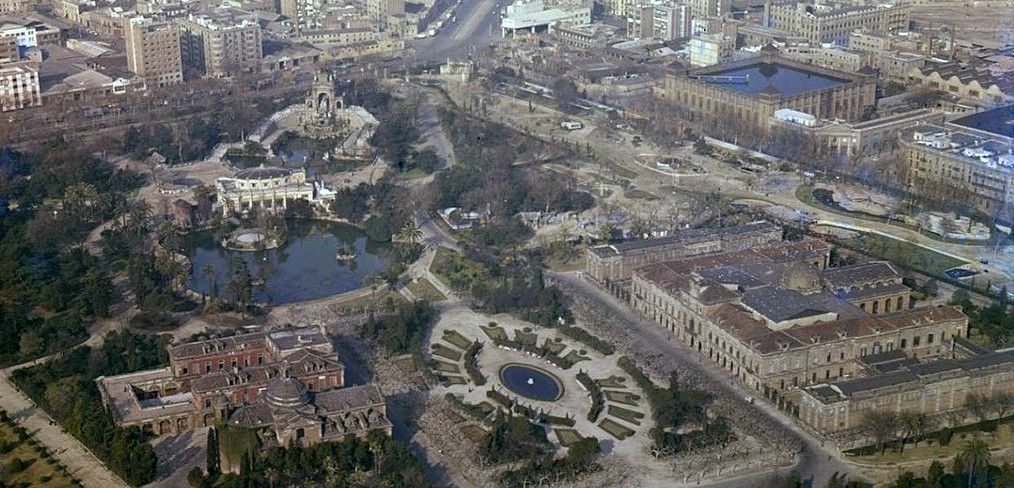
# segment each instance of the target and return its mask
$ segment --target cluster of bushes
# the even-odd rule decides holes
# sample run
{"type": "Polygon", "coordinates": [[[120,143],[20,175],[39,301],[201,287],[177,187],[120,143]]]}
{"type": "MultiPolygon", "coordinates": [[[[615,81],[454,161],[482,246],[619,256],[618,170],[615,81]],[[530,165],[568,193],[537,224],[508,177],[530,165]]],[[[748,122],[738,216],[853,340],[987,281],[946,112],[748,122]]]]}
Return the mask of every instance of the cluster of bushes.
{"type": "Polygon", "coordinates": [[[536,425],[524,417],[505,414],[499,414],[492,424],[490,431],[480,446],[480,453],[489,463],[496,464],[534,459],[553,452],[553,446],[548,440],[544,429],[536,425]]]}
{"type": "Polygon", "coordinates": [[[609,343],[601,339],[582,328],[573,326],[563,325],[558,327],[558,330],[567,336],[585,344],[601,354],[608,356],[615,352],[615,348],[609,343]]]}
{"type": "Polygon", "coordinates": [[[377,342],[388,351],[393,354],[418,353],[424,344],[425,337],[435,316],[435,312],[432,306],[427,302],[421,301],[395,305],[392,301],[390,308],[393,312],[378,316],[371,316],[363,328],[365,338],[377,342]]]}
{"type": "Polygon", "coordinates": [[[108,316],[117,295],[110,276],[99,261],[79,246],[96,223],[113,217],[125,202],[125,193],[139,186],[143,179],[135,173],[120,170],[86,152],[70,149],[63,143],[46,144],[36,153],[19,152],[9,149],[0,149],[0,296],[5,297],[0,302],[0,364],[5,365],[28,361],[78,344],[85,338],[90,319],[108,316]]]}
{"type": "Polygon", "coordinates": [[[570,446],[567,455],[558,460],[553,455],[544,455],[533,460],[523,467],[518,469],[506,471],[501,474],[498,480],[501,486],[508,488],[535,486],[543,484],[549,485],[575,479],[585,474],[597,471],[600,467],[595,461],[600,451],[599,441],[593,437],[585,437],[570,446]]]}
{"type": "Polygon", "coordinates": [[[64,356],[38,366],[18,370],[11,376],[19,387],[64,427],[70,433],[76,437],[119,476],[132,485],[143,485],[153,480],[156,473],[156,456],[148,440],[149,436],[136,427],[123,428],[115,426],[111,415],[105,408],[94,380],[98,376],[119,374],[156,367],[167,362],[166,344],[152,336],[136,334],[128,331],[109,333],[100,349],[80,347],[67,352],[64,356]]]}
{"type": "Polygon", "coordinates": [[[490,413],[479,406],[467,403],[452,393],[449,392],[445,394],[445,399],[452,404],[458,409],[464,412],[477,421],[484,421],[490,413]]]}
{"type": "Polygon", "coordinates": [[[551,414],[542,413],[537,417],[537,422],[549,425],[555,425],[569,427],[573,427],[576,423],[575,419],[568,417],[562,417],[550,415],[551,414]]]}
{"type": "Polygon", "coordinates": [[[667,388],[657,387],[648,376],[627,357],[620,357],[618,364],[637,384],[647,394],[655,425],[650,432],[655,448],[660,454],[669,455],[717,444],[723,445],[734,440],[735,436],[724,416],[709,418],[705,409],[712,399],[711,394],[704,390],[681,385],[677,374],[673,371],[667,388]],[[681,427],[688,423],[694,423],[702,428],[686,433],[678,433],[681,427]]]}
{"type": "Polygon", "coordinates": [[[541,266],[534,254],[517,254],[508,259],[470,249],[462,253],[442,249],[433,260],[431,270],[456,291],[469,293],[482,311],[490,313],[512,313],[524,320],[544,326],[558,325],[561,320],[565,323],[573,323],[573,316],[560,289],[546,284],[541,266]]]}
{"type": "Polygon", "coordinates": [[[592,406],[589,411],[587,417],[590,422],[595,422],[598,418],[605,406],[605,399],[603,391],[595,381],[586,373],[582,371],[577,374],[576,378],[588,391],[592,400],[592,406]]]}
{"type": "Polygon", "coordinates": [[[546,347],[535,344],[526,343],[518,340],[504,339],[493,339],[495,345],[525,352],[533,355],[545,360],[558,367],[565,370],[572,368],[575,363],[565,357],[555,353],[546,347]]]}
{"type": "Polygon", "coordinates": [[[511,408],[513,404],[512,400],[504,394],[494,389],[491,389],[486,392],[486,397],[501,405],[508,408],[511,408]]]}
{"type": "Polygon", "coordinates": [[[1014,464],[1005,463],[998,465],[993,463],[993,459],[988,445],[980,439],[973,439],[966,442],[952,461],[949,471],[940,461],[932,461],[925,476],[919,477],[909,471],[900,474],[894,482],[887,485],[892,488],[943,488],[972,486],[977,487],[996,488],[1014,486],[1014,464]]]}
{"type": "Polygon", "coordinates": [[[349,436],[340,441],[322,443],[309,447],[273,447],[261,454],[255,453],[247,456],[241,464],[241,472],[237,474],[223,474],[214,481],[214,487],[235,488],[255,486],[379,486],[428,488],[433,485],[426,479],[424,467],[411,453],[406,446],[381,432],[372,431],[364,438],[349,436]]]}
{"type": "Polygon", "coordinates": [[[541,484],[566,481],[599,469],[595,459],[600,451],[597,438],[585,438],[571,445],[566,456],[561,459],[555,459],[555,447],[548,441],[545,430],[531,420],[537,418],[541,422],[572,426],[575,422],[571,419],[542,415],[538,416],[528,408],[514,409],[523,415],[516,416],[501,411],[492,422],[489,431],[480,445],[480,454],[488,463],[495,464],[523,462],[523,467],[502,472],[498,478],[500,485],[506,487],[534,486],[541,484]]]}
{"type": "MultiPolygon", "coordinates": [[[[480,120],[458,112],[446,110],[441,113],[442,121],[450,137],[458,160],[463,163],[439,174],[436,179],[434,208],[460,207],[469,210],[489,210],[489,221],[495,224],[508,221],[520,211],[544,211],[548,212],[581,211],[592,207],[595,201],[590,194],[578,190],[575,180],[568,176],[515,165],[516,160],[549,159],[560,155],[556,149],[538,140],[501,125],[480,120]]],[[[512,245],[518,241],[510,241],[507,245],[512,245]]]]}
{"type": "Polygon", "coordinates": [[[486,382],[486,378],[478,367],[477,364],[477,358],[482,349],[482,343],[478,342],[473,342],[465,352],[464,359],[464,365],[467,373],[472,382],[478,386],[483,386],[486,382]]]}

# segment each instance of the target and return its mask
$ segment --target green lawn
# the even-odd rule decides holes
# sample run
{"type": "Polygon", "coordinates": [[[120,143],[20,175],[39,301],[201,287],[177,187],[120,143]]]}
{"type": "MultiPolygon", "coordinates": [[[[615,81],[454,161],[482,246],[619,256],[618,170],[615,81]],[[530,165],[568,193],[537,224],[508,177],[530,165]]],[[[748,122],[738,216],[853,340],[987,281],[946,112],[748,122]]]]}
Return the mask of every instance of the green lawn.
{"type": "Polygon", "coordinates": [[[627,190],[624,194],[625,198],[647,200],[652,201],[660,198],[656,195],[647,191],[639,189],[633,189],[627,190]]]}
{"type": "Polygon", "coordinates": [[[454,330],[445,330],[443,334],[443,340],[444,340],[461,349],[464,350],[471,346],[472,342],[458,332],[454,330]]]}
{"type": "Polygon", "coordinates": [[[553,431],[560,442],[561,446],[567,447],[581,440],[582,436],[575,430],[571,429],[553,429],[553,431]]]}
{"type": "Polygon", "coordinates": [[[529,332],[525,332],[519,329],[515,330],[515,337],[516,341],[522,344],[532,346],[536,346],[538,339],[537,334],[529,332]]]}
{"type": "Polygon", "coordinates": [[[610,376],[610,377],[603,379],[595,380],[602,388],[625,388],[625,384],[626,378],[619,376],[610,376]]]}
{"type": "Polygon", "coordinates": [[[635,431],[607,418],[605,418],[597,425],[601,428],[617,439],[622,440],[633,435],[635,431]]]}
{"type": "Polygon", "coordinates": [[[444,247],[438,247],[430,267],[431,272],[451,290],[467,291],[472,283],[485,281],[489,279],[487,270],[480,265],[468,259],[462,254],[444,247]]]}
{"type": "Polygon", "coordinates": [[[575,365],[578,361],[589,360],[587,356],[582,355],[576,350],[572,350],[566,355],[562,358],[568,361],[575,365]]]}
{"type": "Polygon", "coordinates": [[[557,355],[563,351],[567,346],[561,342],[557,342],[548,338],[547,337],[542,346],[553,354],[557,355]]]}
{"type": "Polygon", "coordinates": [[[644,414],[639,412],[613,405],[610,405],[607,410],[607,413],[612,416],[616,417],[636,425],[640,425],[640,420],[644,418],[644,414]]]}
{"type": "Polygon", "coordinates": [[[422,299],[431,302],[443,301],[447,298],[426,278],[419,278],[419,279],[410,283],[406,286],[413,294],[422,299]]]}
{"type": "Polygon", "coordinates": [[[457,365],[450,363],[442,361],[434,361],[436,368],[437,372],[460,374],[460,369],[457,365]]]}
{"type": "Polygon", "coordinates": [[[640,396],[629,392],[621,391],[604,390],[606,398],[610,401],[624,404],[632,406],[638,406],[638,400],[640,400],[640,396]]]}
{"type": "Polygon", "coordinates": [[[75,481],[68,472],[51,457],[40,452],[43,448],[31,438],[20,440],[14,429],[14,425],[10,420],[0,423],[0,477],[5,485],[13,487],[22,486],[68,487],[75,486],[75,481]],[[21,464],[17,469],[12,464],[21,464]]]}
{"type": "Polygon", "coordinates": [[[506,341],[508,337],[504,329],[497,326],[493,327],[481,326],[480,327],[486,335],[490,337],[491,340],[498,341],[506,341]]]}
{"type": "Polygon", "coordinates": [[[438,356],[454,361],[458,361],[462,358],[462,353],[442,344],[437,343],[432,345],[431,347],[433,355],[438,356]]]}
{"type": "Polygon", "coordinates": [[[947,269],[966,264],[966,262],[916,245],[908,242],[894,239],[876,234],[863,234],[856,238],[842,241],[844,245],[861,250],[866,253],[938,276],[945,277],[944,273],[947,269]]]}

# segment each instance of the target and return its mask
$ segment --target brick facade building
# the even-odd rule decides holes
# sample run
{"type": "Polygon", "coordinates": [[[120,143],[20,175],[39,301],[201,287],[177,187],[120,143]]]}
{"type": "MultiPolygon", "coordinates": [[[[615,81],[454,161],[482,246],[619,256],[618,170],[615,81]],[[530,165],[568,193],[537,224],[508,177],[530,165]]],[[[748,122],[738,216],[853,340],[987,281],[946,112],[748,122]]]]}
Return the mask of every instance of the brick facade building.
{"type": "Polygon", "coordinates": [[[289,328],[268,332],[245,333],[229,337],[207,339],[175,345],[169,349],[169,367],[96,379],[104,402],[113,414],[117,425],[126,426],[136,425],[156,435],[173,434],[196,427],[209,426],[226,420],[256,429],[272,431],[281,445],[296,440],[308,444],[333,438],[326,426],[335,424],[334,418],[356,416],[365,419],[342,429],[342,435],[379,430],[390,432],[382,395],[374,386],[344,388],[344,366],[338,359],[329,338],[316,328],[289,328]],[[298,426],[292,423],[293,414],[301,419],[298,426]]]}

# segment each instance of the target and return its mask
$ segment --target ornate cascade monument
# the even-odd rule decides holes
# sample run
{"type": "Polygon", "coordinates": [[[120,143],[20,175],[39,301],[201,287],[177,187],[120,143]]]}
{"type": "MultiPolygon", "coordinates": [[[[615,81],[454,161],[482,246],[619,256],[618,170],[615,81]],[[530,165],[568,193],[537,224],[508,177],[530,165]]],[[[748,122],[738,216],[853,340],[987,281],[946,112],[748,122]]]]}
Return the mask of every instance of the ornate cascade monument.
{"type": "Polygon", "coordinates": [[[335,77],[329,72],[318,72],[306,99],[305,105],[299,117],[299,131],[306,137],[317,139],[333,139],[338,141],[334,152],[344,155],[356,157],[368,157],[371,153],[369,141],[380,122],[362,106],[346,105],[343,96],[338,94],[335,88],[335,77]]]}

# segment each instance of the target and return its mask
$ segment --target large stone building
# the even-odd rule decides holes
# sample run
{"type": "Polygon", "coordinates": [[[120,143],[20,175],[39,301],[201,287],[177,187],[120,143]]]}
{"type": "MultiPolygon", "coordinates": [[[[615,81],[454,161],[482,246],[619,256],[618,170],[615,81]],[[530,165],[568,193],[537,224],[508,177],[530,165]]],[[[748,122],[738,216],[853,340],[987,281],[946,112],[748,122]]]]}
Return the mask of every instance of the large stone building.
{"type": "Polygon", "coordinates": [[[977,209],[1002,221],[1009,222],[1014,221],[1014,153],[1011,148],[1014,143],[1011,125],[1014,120],[1014,104],[961,118],[945,124],[921,125],[901,133],[900,144],[908,170],[908,189],[915,194],[977,209]]]}
{"type": "Polygon", "coordinates": [[[180,34],[179,26],[168,20],[162,20],[151,17],[137,16],[127,20],[124,33],[126,44],[127,64],[130,71],[145,78],[149,86],[163,87],[181,83],[183,79],[180,34]]]}
{"type": "Polygon", "coordinates": [[[0,111],[9,111],[32,107],[37,107],[42,105],[38,70],[27,63],[13,63],[0,66],[0,111]]]}
{"type": "Polygon", "coordinates": [[[941,111],[925,108],[860,122],[846,122],[818,120],[808,115],[786,109],[782,109],[775,112],[770,123],[771,135],[794,133],[804,137],[798,139],[808,141],[829,152],[852,157],[877,153],[891,149],[897,142],[899,134],[905,129],[920,124],[943,122],[946,114],[941,111]]]}
{"type": "Polygon", "coordinates": [[[806,239],[795,242],[779,242],[740,251],[716,253],[643,267],[633,273],[629,303],[637,312],[672,333],[675,338],[720,366],[747,387],[758,392],[790,412],[799,414],[800,387],[865,376],[862,362],[865,357],[893,351],[903,351],[908,357],[926,359],[950,354],[953,338],[965,336],[968,319],[955,307],[911,308],[909,292],[896,269],[888,262],[872,262],[828,269],[830,247],[821,240],[806,239]]]}
{"type": "Polygon", "coordinates": [[[170,365],[164,368],[96,379],[103,400],[118,426],[139,426],[142,430],[158,435],[175,434],[192,428],[226,422],[259,430],[274,438],[279,445],[307,445],[340,438],[350,434],[363,435],[372,430],[390,431],[382,395],[374,385],[344,388],[344,366],[337,358],[329,338],[320,330],[313,328],[289,328],[268,332],[244,333],[230,337],[206,339],[180,344],[169,349],[170,365]]]}
{"type": "Polygon", "coordinates": [[[769,27],[773,27],[800,37],[813,44],[826,43],[835,43],[844,44],[848,41],[850,33],[857,29],[865,29],[878,32],[887,32],[907,29],[909,20],[909,8],[907,4],[897,3],[859,5],[821,1],[807,2],[790,1],[771,5],[768,17],[769,27]]]}
{"type": "Polygon", "coordinates": [[[861,73],[847,73],[813,66],[769,54],[758,57],[691,70],[674,70],[667,73],[665,96],[669,102],[685,108],[695,117],[716,117],[724,119],[733,119],[758,128],[767,128],[769,119],[776,110],[787,108],[813,115],[818,119],[857,120],[875,103],[875,78],[861,73]]]}
{"type": "Polygon", "coordinates": [[[757,246],[779,241],[782,235],[781,229],[768,222],[754,222],[749,224],[714,230],[706,229],[695,229],[679,231],[675,235],[657,239],[634,240],[594,247],[589,250],[586,259],[586,275],[597,283],[619,292],[627,285],[635,269],[651,264],[710,253],[742,250],[757,246]]]}
{"type": "Polygon", "coordinates": [[[902,349],[863,358],[862,365],[868,372],[868,376],[810,386],[801,392],[799,417],[820,434],[851,432],[862,438],[870,413],[899,414],[905,412],[921,413],[939,422],[941,426],[966,424],[981,420],[969,409],[968,399],[973,397],[990,400],[998,396],[1014,394],[1014,351],[996,352],[978,350],[974,347],[964,347],[963,341],[957,339],[952,358],[923,362],[910,357],[902,349]]]}
{"type": "Polygon", "coordinates": [[[215,77],[222,77],[241,72],[258,70],[263,55],[260,25],[254,15],[232,10],[222,10],[211,14],[192,15],[188,18],[179,22],[181,29],[181,56],[185,67],[199,74],[215,77]]]}

